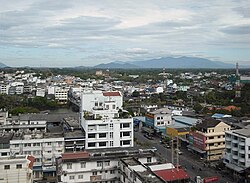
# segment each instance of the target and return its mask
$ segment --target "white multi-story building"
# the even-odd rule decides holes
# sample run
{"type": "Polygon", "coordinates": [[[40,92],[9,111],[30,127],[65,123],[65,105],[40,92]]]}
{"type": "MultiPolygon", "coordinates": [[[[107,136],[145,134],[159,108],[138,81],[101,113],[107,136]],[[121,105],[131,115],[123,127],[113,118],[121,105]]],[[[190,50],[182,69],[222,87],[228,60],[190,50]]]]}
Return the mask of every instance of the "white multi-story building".
{"type": "Polygon", "coordinates": [[[62,157],[57,160],[57,173],[60,182],[67,183],[82,183],[99,182],[120,183],[120,173],[119,169],[122,167],[120,162],[122,158],[136,157],[140,162],[147,163],[150,159],[150,163],[155,163],[158,161],[153,151],[149,149],[141,150],[137,150],[129,148],[131,149],[121,150],[113,149],[109,151],[107,150],[102,152],[98,151],[79,152],[71,153],[66,153],[62,154],[62,157]]]}
{"type": "Polygon", "coordinates": [[[36,91],[36,96],[40,97],[44,97],[46,92],[45,88],[37,88],[36,91]]]}
{"type": "Polygon", "coordinates": [[[5,84],[1,84],[0,87],[0,94],[8,94],[10,85],[5,84]]]}
{"type": "Polygon", "coordinates": [[[1,157],[0,160],[0,183],[16,183],[20,182],[23,183],[32,183],[33,179],[33,177],[32,170],[34,161],[34,157],[30,156],[21,156],[17,157],[1,157]]]}
{"type": "Polygon", "coordinates": [[[121,147],[133,147],[133,123],[132,118],[122,119],[118,119],[106,118],[108,119],[92,120],[83,119],[81,124],[85,132],[86,137],[85,142],[85,148],[88,149],[104,148],[121,147]]]}
{"type": "Polygon", "coordinates": [[[68,99],[68,94],[69,88],[67,87],[68,88],[64,87],[55,87],[55,99],[59,101],[57,102],[63,103],[67,103],[68,99]]]}
{"type": "Polygon", "coordinates": [[[34,179],[40,179],[43,177],[45,177],[44,172],[45,172],[50,176],[55,176],[56,166],[55,167],[56,158],[58,158],[63,152],[64,154],[64,138],[62,137],[58,137],[57,135],[49,134],[43,136],[43,135],[38,133],[36,134],[23,134],[25,135],[20,134],[20,136],[14,136],[12,140],[10,140],[10,154],[13,155],[31,155],[35,157],[34,167],[36,167],[34,170],[34,179]]]}
{"type": "Polygon", "coordinates": [[[250,167],[250,125],[249,125],[243,129],[228,131],[225,132],[225,139],[226,143],[225,148],[226,148],[224,158],[224,162],[227,167],[237,172],[239,172],[250,167]]]}
{"type": "Polygon", "coordinates": [[[105,103],[113,101],[115,103],[116,109],[121,109],[123,104],[123,98],[121,92],[117,91],[104,92],[99,90],[94,91],[92,90],[86,90],[82,92],[81,101],[81,110],[84,111],[92,111],[93,108],[101,108],[105,107],[105,103]]]}

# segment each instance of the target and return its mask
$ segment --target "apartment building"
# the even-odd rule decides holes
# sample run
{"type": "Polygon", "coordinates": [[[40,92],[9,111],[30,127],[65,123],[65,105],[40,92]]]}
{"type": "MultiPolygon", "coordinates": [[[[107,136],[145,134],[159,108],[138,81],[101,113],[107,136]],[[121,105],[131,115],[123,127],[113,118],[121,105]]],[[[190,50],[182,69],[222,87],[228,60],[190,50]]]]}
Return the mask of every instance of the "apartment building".
{"type": "Polygon", "coordinates": [[[9,94],[9,89],[10,85],[6,84],[0,84],[0,94],[9,94]]]}
{"type": "Polygon", "coordinates": [[[33,181],[33,177],[32,170],[34,161],[34,157],[30,156],[19,156],[17,157],[0,157],[0,183],[19,183],[17,182],[26,183],[32,183],[33,181]]]}
{"type": "Polygon", "coordinates": [[[140,150],[131,148],[126,149],[122,150],[123,149],[112,148],[114,149],[106,149],[100,152],[99,150],[89,150],[84,152],[66,153],[62,154],[61,158],[57,160],[57,168],[58,166],[57,173],[59,182],[70,183],[70,182],[89,183],[99,182],[118,183],[120,182],[120,175],[119,170],[121,166],[120,160],[123,158],[136,157],[139,161],[144,162],[150,161],[150,163],[155,163],[158,161],[153,150],[149,149],[140,150]]]}
{"type": "Polygon", "coordinates": [[[55,87],[55,99],[58,100],[59,103],[67,103],[68,99],[68,95],[69,87],[55,87]]]}
{"type": "Polygon", "coordinates": [[[133,122],[132,118],[122,119],[118,119],[106,118],[108,119],[103,118],[105,119],[95,120],[96,119],[91,120],[83,119],[81,123],[83,129],[84,129],[86,137],[85,142],[85,149],[105,148],[122,147],[133,147],[134,143],[133,142],[133,122]]]}
{"type": "Polygon", "coordinates": [[[61,134],[39,133],[35,133],[31,134],[15,134],[10,142],[10,154],[13,155],[30,155],[34,156],[35,160],[33,169],[34,179],[37,180],[41,179],[45,177],[51,177],[55,176],[56,170],[55,162],[57,157],[61,156],[61,153],[64,153],[64,139],[61,134]]]}
{"type": "Polygon", "coordinates": [[[189,142],[189,146],[190,150],[192,150],[198,153],[209,161],[219,160],[223,156],[225,147],[225,131],[227,131],[231,129],[231,127],[225,123],[211,118],[206,118],[200,123],[196,125],[195,130],[196,131],[190,131],[189,142]]]}
{"type": "Polygon", "coordinates": [[[115,103],[116,109],[122,109],[123,101],[123,97],[120,91],[113,91],[105,92],[98,90],[85,90],[82,92],[81,99],[81,111],[92,111],[92,109],[105,108],[109,107],[109,105],[105,105],[105,103],[113,101],[115,103]]]}
{"type": "Polygon", "coordinates": [[[228,131],[226,131],[226,148],[224,158],[224,162],[227,167],[239,173],[250,167],[250,124],[243,129],[228,131]]]}
{"type": "Polygon", "coordinates": [[[127,158],[122,158],[120,162],[120,182],[123,183],[153,183],[151,182],[157,183],[176,182],[180,182],[184,183],[186,182],[190,182],[190,178],[186,172],[182,169],[181,168],[177,168],[171,163],[156,163],[151,161],[150,157],[147,158],[148,162],[143,162],[139,159],[137,159],[134,157],[131,157],[127,158]]]}
{"type": "Polygon", "coordinates": [[[145,123],[146,125],[151,127],[157,130],[163,131],[164,132],[166,128],[166,126],[172,125],[173,124],[172,115],[172,111],[167,108],[161,108],[149,113],[145,114],[145,123]]]}

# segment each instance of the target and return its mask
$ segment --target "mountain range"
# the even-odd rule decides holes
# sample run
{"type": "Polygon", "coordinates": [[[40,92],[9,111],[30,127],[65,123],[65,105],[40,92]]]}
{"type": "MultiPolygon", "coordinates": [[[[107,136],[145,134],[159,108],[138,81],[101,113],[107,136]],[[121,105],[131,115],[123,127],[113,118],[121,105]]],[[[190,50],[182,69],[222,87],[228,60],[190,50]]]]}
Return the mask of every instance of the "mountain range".
{"type": "Polygon", "coordinates": [[[110,69],[121,68],[128,69],[135,68],[178,68],[210,68],[214,69],[219,68],[234,68],[235,66],[234,64],[230,64],[218,61],[212,61],[208,59],[202,58],[192,57],[188,57],[182,56],[184,57],[166,57],[141,61],[123,62],[115,61],[117,62],[112,62],[105,64],[100,64],[93,67],[96,68],[110,69]]]}
{"type": "Polygon", "coordinates": [[[0,62],[0,68],[3,68],[8,67],[8,66],[0,62]]]}

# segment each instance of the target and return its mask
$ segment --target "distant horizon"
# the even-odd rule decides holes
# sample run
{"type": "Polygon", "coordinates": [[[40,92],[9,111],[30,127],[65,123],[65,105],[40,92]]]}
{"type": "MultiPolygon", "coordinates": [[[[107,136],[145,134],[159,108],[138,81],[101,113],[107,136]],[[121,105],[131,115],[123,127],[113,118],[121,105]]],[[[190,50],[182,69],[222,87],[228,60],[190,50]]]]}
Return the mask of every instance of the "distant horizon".
{"type": "Polygon", "coordinates": [[[147,60],[161,57],[174,56],[183,56],[205,58],[210,60],[233,64],[237,62],[241,65],[250,65],[250,5],[249,1],[244,1],[226,0],[201,2],[193,0],[188,1],[162,0],[138,0],[116,1],[112,0],[100,1],[96,0],[78,1],[73,1],[45,0],[38,0],[34,1],[26,0],[13,0],[1,2],[0,13],[0,29],[1,33],[0,46],[0,54],[1,62],[12,67],[21,67],[25,66],[36,67],[69,67],[86,66],[91,67],[95,65],[116,61],[131,62],[129,61],[147,60]]]}

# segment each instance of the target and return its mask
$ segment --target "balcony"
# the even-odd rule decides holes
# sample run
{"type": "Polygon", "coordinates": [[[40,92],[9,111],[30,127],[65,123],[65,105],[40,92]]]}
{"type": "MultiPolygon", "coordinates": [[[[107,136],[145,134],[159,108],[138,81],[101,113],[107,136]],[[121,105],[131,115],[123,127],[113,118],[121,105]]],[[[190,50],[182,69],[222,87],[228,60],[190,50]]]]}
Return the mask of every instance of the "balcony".
{"type": "Polygon", "coordinates": [[[237,160],[238,160],[238,155],[232,155],[232,159],[237,160]]]}
{"type": "Polygon", "coordinates": [[[245,154],[245,150],[240,149],[239,152],[241,154],[245,154]]]}
{"type": "Polygon", "coordinates": [[[239,158],[239,162],[243,162],[244,163],[245,162],[245,158],[239,158]]]}
{"type": "Polygon", "coordinates": [[[241,146],[245,146],[245,141],[240,141],[239,144],[241,146]]]}
{"type": "Polygon", "coordinates": [[[231,141],[233,140],[229,137],[226,137],[225,140],[227,141],[231,141]]]}
{"type": "Polygon", "coordinates": [[[238,147],[232,147],[233,152],[234,151],[238,151],[239,150],[238,147]]]}
{"type": "Polygon", "coordinates": [[[228,149],[231,149],[231,144],[227,144],[224,146],[228,149]]]}
{"type": "Polygon", "coordinates": [[[233,139],[232,142],[236,144],[240,143],[239,142],[238,139],[233,139]]]}

